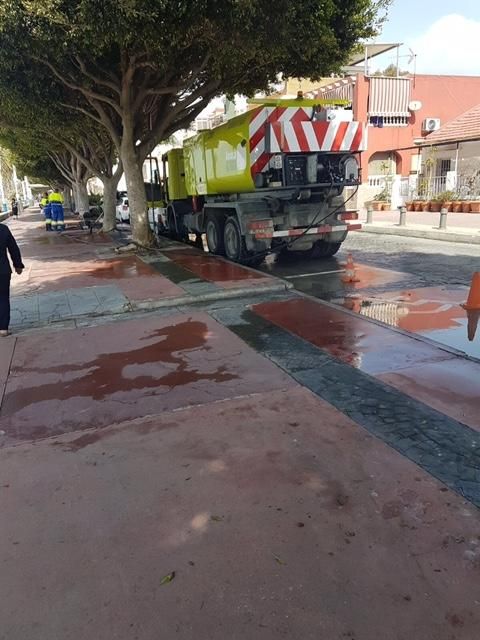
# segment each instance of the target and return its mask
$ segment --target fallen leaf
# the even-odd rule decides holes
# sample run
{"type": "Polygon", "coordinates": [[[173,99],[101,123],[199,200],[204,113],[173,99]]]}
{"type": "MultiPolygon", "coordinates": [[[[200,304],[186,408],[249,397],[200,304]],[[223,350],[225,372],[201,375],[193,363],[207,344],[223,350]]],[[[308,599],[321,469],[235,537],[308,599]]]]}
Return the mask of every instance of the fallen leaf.
{"type": "Polygon", "coordinates": [[[210,518],[211,520],[215,522],[219,522],[223,521],[223,517],[221,516],[216,515],[212,515],[210,518]]]}
{"type": "Polygon", "coordinates": [[[285,563],[281,558],[274,554],[273,553],[273,557],[278,564],[282,565],[286,565],[286,561],[285,563]]]}
{"type": "Polygon", "coordinates": [[[163,577],[160,583],[161,586],[167,584],[171,583],[174,579],[176,574],[175,575],[175,571],[172,572],[163,577]]]}

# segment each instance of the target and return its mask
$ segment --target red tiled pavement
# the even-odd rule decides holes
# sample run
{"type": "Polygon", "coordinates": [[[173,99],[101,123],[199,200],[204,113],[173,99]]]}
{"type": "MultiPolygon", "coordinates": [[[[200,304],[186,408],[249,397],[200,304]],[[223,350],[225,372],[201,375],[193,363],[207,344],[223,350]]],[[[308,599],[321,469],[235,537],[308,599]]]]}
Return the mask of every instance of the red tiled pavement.
{"type": "Polygon", "coordinates": [[[18,337],[0,416],[0,429],[6,431],[9,440],[23,440],[94,427],[99,427],[192,404],[210,402],[244,394],[291,386],[294,381],[252,350],[233,334],[206,314],[195,313],[158,318],[152,317],[87,328],[18,337]]]}
{"type": "Polygon", "coordinates": [[[253,271],[217,258],[193,249],[191,250],[176,250],[168,251],[167,256],[175,263],[187,269],[202,279],[213,282],[223,288],[231,288],[245,286],[247,280],[250,286],[258,286],[270,281],[269,277],[262,273],[253,271]]]}
{"type": "Polygon", "coordinates": [[[446,351],[401,334],[393,332],[389,329],[315,301],[304,299],[260,304],[252,307],[253,311],[262,317],[318,346],[340,360],[379,378],[415,398],[480,431],[480,364],[454,356],[446,351]]]}
{"type": "Polygon", "coordinates": [[[173,297],[184,296],[186,292],[135,256],[124,256],[107,260],[100,260],[91,255],[83,258],[58,259],[54,262],[45,262],[41,260],[30,261],[29,268],[23,277],[15,281],[15,293],[19,295],[34,292],[58,291],[66,289],[102,285],[111,283],[116,284],[129,299],[135,301],[173,297]]]}
{"type": "Polygon", "coordinates": [[[0,452],[0,480],[2,576],[0,583],[1,632],[6,639],[142,640],[177,638],[181,640],[277,640],[281,638],[308,640],[475,640],[479,630],[480,513],[436,480],[305,390],[298,388],[207,405],[140,420],[127,425],[16,446],[0,452]],[[162,578],[175,571],[174,581],[162,585],[162,578]]]}

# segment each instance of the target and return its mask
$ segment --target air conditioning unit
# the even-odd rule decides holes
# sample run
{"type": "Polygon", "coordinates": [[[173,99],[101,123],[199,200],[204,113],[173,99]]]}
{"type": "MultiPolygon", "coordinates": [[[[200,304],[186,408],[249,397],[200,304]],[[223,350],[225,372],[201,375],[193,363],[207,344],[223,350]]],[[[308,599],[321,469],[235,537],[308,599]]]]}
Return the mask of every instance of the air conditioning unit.
{"type": "Polygon", "coordinates": [[[427,118],[423,121],[422,126],[422,131],[426,133],[428,133],[439,130],[440,129],[441,123],[440,119],[438,118],[427,118]]]}

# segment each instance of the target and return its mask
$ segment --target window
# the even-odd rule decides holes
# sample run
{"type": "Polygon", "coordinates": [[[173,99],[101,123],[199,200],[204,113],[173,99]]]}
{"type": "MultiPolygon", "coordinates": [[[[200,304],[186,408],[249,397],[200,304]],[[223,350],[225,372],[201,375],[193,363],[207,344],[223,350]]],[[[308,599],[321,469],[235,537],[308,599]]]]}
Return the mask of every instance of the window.
{"type": "Polygon", "coordinates": [[[444,176],[448,175],[446,174],[451,171],[451,159],[442,159],[441,161],[440,159],[440,163],[439,172],[440,170],[439,176],[444,176]]]}

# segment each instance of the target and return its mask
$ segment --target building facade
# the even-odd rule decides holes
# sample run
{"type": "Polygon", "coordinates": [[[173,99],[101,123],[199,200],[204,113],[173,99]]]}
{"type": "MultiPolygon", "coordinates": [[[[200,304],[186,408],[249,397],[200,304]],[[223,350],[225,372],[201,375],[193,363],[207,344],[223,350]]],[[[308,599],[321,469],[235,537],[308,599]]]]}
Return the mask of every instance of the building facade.
{"type": "MultiPolygon", "coordinates": [[[[317,97],[348,100],[352,105],[354,119],[368,123],[368,150],[361,155],[363,183],[358,195],[357,205],[361,206],[387,187],[394,208],[413,195],[424,168],[421,161],[426,159],[422,149],[429,138],[445,124],[480,103],[480,77],[428,75],[403,75],[396,77],[370,75],[360,72],[334,81],[318,90],[317,97]]],[[[434,171],[446,176],[449,169],[446,162],[441,166],[442,157],[438,156],[439,164],[434,171]]]]}

